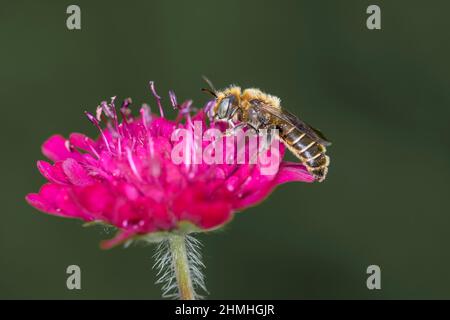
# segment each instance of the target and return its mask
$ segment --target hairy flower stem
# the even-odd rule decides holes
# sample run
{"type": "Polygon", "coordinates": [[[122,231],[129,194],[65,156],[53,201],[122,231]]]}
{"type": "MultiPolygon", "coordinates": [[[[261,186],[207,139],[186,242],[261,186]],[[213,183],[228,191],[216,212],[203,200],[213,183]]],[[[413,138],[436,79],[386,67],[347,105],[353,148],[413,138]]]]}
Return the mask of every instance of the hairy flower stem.
{"type": "Polygon", "coordinates": [[[170,245],[170,249],[172,257],[172,261],[178,286],[179,292],[179,296],[180,300],[195,300],[195,294],[192,283],[189,263],[186,248],[186,236],[182,235],[175,234],[170,236],[169,241],[170,245]]]}

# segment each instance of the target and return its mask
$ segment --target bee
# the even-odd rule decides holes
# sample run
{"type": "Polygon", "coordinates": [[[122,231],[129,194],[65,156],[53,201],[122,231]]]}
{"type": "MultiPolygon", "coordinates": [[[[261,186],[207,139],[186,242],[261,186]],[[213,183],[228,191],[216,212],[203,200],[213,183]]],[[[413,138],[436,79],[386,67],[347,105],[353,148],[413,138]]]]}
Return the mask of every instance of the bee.
{"type": "Polygon", "coordinates": [[[331,143],[320,131],[312,127],[285,109],[281,107],[279,98],[265,93],[258,89],[252,88],[246,89],[242,91],[240,87],[236,86],[232,86],[222,91],[216,90],[209,80],[205,79],[212,89],[201,89],[212,94],[215,98],[214,106],[210,110],[211,116],[220,121],[227,121],[232,128],[241,128],[248,127],[257,133],[262,129],[266,129],[268,133],[273,129],[277,129],[278,137],[285,145],[305,166],[310,174],[319,182],[325,180],[330,162],[330,158],[326,154],[326,149],[331,143]]]}

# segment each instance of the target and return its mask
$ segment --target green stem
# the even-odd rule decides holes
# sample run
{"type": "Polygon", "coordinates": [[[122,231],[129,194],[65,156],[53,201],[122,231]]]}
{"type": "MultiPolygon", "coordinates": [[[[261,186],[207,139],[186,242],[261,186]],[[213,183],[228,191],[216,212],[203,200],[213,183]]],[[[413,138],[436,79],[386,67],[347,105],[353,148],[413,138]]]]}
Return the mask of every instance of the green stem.
{"type": "Polygon", "coordinates": [[[170,236],[169,240],[172,259],[174,265],[174,269],[178,286],[180,298],[182,300],[195,300],[195,293],[192,284],[191,276],[190,272],[189,263],[186,250],[186,240],[184,235],[179,235],[175,234],[170,236]]]}

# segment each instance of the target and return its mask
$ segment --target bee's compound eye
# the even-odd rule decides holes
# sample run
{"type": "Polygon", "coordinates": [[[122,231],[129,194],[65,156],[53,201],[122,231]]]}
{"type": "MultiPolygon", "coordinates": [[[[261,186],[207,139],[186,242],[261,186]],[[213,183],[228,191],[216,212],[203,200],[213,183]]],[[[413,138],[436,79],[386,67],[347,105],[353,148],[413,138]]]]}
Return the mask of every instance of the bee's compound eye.
{"type": "Polygon", "coordinates": [[[218,117],[221,118],[225,118],[227,114],[229,106],[230,106],[230,99],[228,98],[224,98],[220,103],[218,109],[218,117]]]}

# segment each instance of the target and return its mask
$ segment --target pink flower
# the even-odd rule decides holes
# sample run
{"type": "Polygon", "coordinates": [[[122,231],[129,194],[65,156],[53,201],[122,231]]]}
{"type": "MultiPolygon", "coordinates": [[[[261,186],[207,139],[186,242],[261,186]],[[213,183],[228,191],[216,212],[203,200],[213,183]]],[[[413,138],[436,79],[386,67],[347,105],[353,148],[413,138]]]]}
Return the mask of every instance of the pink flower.
{"type": "Polygon", "coordinates": [[[170,121],[164,117],[160,99],[151,82],[151,88],[162,116],[151,114],[148,106],[142,106],[139,117],[132,117],[129,107],[130,99],[125,100],[120,109],[121,122],[116,111],[113,98],[110,104],[104,102],[98,107],[96,116],[86,112],[89,119],[100,131],[100,136],[96,141],[80,133],[72,133],[67,140],[60,135],[51,136],[42,146],[42,153],[54,163],[39,160],[37,165],[40,172],[49,181],[36,193],[31,193],[26,196],[28,203],[39,210],[53,215],[79,219],[89,222],[95,221],[114,226],[119,230],[114,239],[103,242],[103,247],[108,248],[131,238],[161,231],[175,231],[186,222],[198,231],[217,228],[228,222],[236,212],[258,203],[268,196],[279,184],[292,181],[311,182],[315,180],[300,163],[282,162],[284,147],[280,144],[279,170],[273,175],[261,175],[261,164],[207,164],[175,164],[170,157],[174,147],[171,137],[174,131],[180,128],[191,130],[193,121],[201,121],[203,131],[212,127],[225,131],[223,123],[208,122],[203,109],[191,116],[190,100],[178,106],[174,93],[170,93],[171,105],[180,110],[176,121],[170,121]],[[101,128],[100,119],[106,120],[106,126],[101,128]]]}

